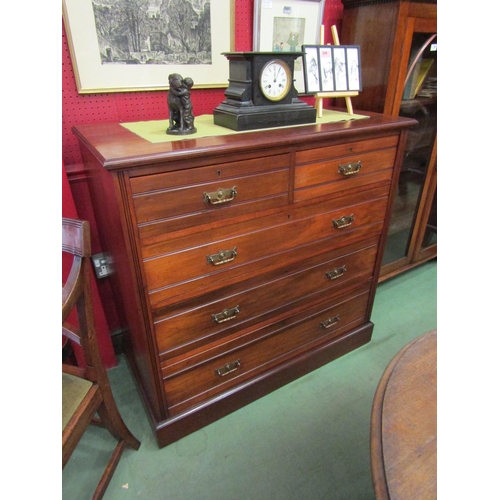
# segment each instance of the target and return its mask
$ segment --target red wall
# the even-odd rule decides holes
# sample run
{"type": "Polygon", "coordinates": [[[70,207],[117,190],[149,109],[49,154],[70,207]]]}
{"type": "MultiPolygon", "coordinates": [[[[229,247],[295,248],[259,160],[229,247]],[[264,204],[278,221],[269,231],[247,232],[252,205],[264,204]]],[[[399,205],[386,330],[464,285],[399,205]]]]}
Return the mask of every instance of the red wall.
{"type": "MultiPolygon", "coordinates": [[[[110,368],[116,366],[117,362],[109,333],[109,329],[101,300],[99,295],[95,276],[91,276],[91,287],[93,299],[94,318],[100,352],[103,363],[106,368],[110,368]]],[[[78,213],[73,198],[65,169],[63,163],[62,168],[62,216],[69,218],[79,218],[78,213]]],[[[62,282],[65,283],[71,270],[73,258],[69,253],[62,253],[62,282]]],[[[74,344],[73,348],[78,364],[83,366],[85,363],[82,351],[79,346],[74,344]]],[[[71,314],[68,320],[71,324],[78,325],[76,308],[71,314]]]]}
{"type": "MultiPolygon", "coordinates": [[[[124,122],[163,119],[167,116],[166,91],[142,92],[131,92],[78,95],[65,29],[63,23],[62,36],[62,87],[63,107],[62,132],[62,153],[73,197],[80,217],[90,221],[92,233],[92,243],[93,253],[99,253],[101,249],[97,234],[93,212],[89,200],[89,196],[77,142],[70,128],[75,125],[102,122],[124,122]]],[[[234,50],[239,51],[252,50],[253,38],[253,10],[254,0],[235,0],[235,39],[234,50]]],[[[191,96],[195,115],[210,114],[224,99],[224,89],[192,89],[191,96]]],[[[335,24],[338,28],[342,17],[343,7],[341,0],[326,0],[325,5],[323,23],[325,27],[325,43],[333,43],[330,27],[335,24]]],[[[97,282],[110,330],[121,326],[114,306],[113,296],[108,281],[104,279],[97,282]]],[[[312,98],[305,98],[309,103],[313,104],[312,98]]]]}

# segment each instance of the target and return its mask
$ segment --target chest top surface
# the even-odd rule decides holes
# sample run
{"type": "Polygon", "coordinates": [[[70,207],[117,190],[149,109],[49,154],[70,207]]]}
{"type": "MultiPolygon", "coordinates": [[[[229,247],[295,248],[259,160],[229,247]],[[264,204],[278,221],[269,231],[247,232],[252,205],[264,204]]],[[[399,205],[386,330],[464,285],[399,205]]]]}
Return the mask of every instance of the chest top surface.
{"type": "Polygon", "coordinates": [[[108,123],[81,125],[73,127],[73,131],[79,140],[107,170],[116,170],[134,168],[146,164],[164,163],[194,158],[205,158],[209,155],[222,156],[240,152],[262,150],[279,147],[305,149],[326,141],[349,141],[371,135],[395,133],[405,128],[412,127],[415,122],[411,119],[387,116],[369,112],[363,112],[368,118],[364,119],[322,124],[316,124],[270,129],[262,131],[242,132],[233,134],[198,138],[191,136],[185,139],[158,143],[151,143],[117,123],[108,123]]]}

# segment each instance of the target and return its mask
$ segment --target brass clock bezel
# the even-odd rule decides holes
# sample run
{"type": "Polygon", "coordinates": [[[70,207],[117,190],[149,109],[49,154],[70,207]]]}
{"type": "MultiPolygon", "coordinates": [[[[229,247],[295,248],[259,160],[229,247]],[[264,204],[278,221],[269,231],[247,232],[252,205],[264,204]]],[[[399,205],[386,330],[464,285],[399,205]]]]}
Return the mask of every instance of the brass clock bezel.
{"type": "Polygon", "coordinates": [[[291,88],[292,84],[292,74],[290,68],[288,64],[282,60],[277,58],[269,61],[262,67],[259,78],[259,85],[263,96],[268,100],[274,102],[278,102],[284,99],[288,94],[291,88]],[[283,91],[279,96],[269,96],[264,88],[262,80],[263,75],[265,71],[269,65],[277,64],[282,67],[285,71],[287,80],[286,86],[283,91]]]}

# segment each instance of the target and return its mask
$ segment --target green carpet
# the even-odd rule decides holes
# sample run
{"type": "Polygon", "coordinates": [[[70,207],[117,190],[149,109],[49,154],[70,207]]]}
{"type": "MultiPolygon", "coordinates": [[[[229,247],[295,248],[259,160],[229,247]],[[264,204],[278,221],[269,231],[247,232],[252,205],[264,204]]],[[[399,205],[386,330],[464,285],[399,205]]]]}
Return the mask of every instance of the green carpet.
{"type": "MultiPolygon", "coordinates": [[[[161,450],[157,445],[124,357],[119,356],[119,366],[108,372],[118,406],[126,423],[142,443],[139,451],[126,450],[105,495],[105,499],[192,500],[322,500],[374,500],[370,465],[369,442],[370,413],[374,393],[380,377],[393,356],[411,340],[437,326],[437,261],[433,260],[380,284],[377,291],[372,317],[375,327],[372,342],[262,398],[255,402],[161,450]]],[[[102,428],[90,428],[63,472],[63,500],[89,499],[115,443],[102,428]]]]}

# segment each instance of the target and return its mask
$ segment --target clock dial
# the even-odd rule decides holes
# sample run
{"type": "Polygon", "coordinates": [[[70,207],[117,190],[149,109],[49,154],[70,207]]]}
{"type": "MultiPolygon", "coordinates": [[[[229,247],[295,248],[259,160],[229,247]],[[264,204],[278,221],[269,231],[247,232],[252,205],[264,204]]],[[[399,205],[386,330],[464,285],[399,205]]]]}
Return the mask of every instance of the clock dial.
{"type": "Polygon", "coordinates": [[[289,66],[285,62],[277,59],[268,62],[262,69],[260,77],[260,84],[261,90],[264,96],[271,101],[279,101],[286,97],[290,89],[292,81],[291,72],[289,66]]]}

